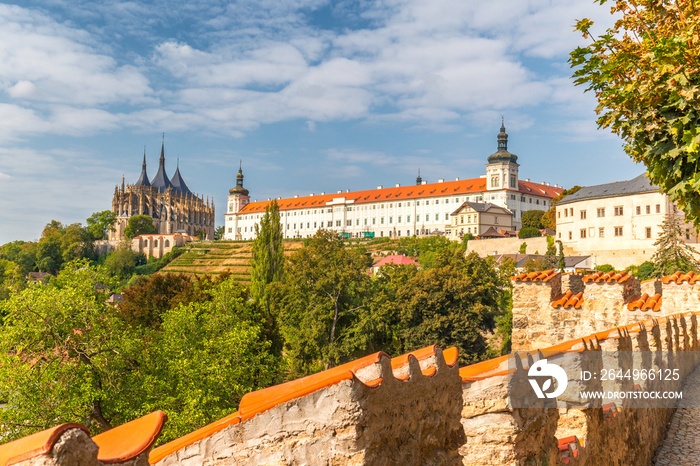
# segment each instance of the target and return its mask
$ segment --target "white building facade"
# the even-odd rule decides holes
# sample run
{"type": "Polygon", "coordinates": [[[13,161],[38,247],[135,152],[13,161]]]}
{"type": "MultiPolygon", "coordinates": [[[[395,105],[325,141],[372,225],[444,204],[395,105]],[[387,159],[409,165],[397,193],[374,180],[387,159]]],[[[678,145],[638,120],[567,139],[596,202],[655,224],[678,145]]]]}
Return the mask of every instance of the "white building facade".
{"type": "MultiPolygon", "coordinates": [[[[651,258],[656,249],[654,245],[661,232],[661,225],[666,215],[670,214],[683,215],[664,193],[660,192],[658,187],[652,185],[646,176],[643,174],[631,180],[586,187],[571,195],[565,197],[556,205],[557,239],[561,240],[567,251],[574,254],[594,255],[594,265],[609,264],[617,268],[624,268],[630,265],[637,265],[651,258]]],[[[687,243],[697,243],[697,232],[692,225],[687,224],[683,226],[684,238],[687,243]]]]}
{"type": "MultiPolygon", "coordinates": [[[[444,234],[451,221],[450,215],[465,202],[490,203],[507,209],[513,217],[513,225],[518,229],[523,211],[549,209],[552,199],[561,193],[561,188],[544,183],[536,183],[518,179],[518,168],[517,157],[507,151],[507,135],[502,124],[498,139],[498,151],[490,156],[486,165],[486,174],[478,178],[452,181],[439,180],[435,183],[428,183],[417,176],[416,185],[387,187],[379,186],[375,189],[362,191],[313,194],[306,196],[277,200],[280,210],[283,231],[286,238],[299,238],[312,237],[318,229],[331,229],[348,238],[421,236],[433,234],[444,234]]],[[[243,187],[243,173],[239,167],[236,187],[230,190],[225,221],[224,239],[237,240],[249,240],[255,237],[255,225],[259,223],[270,200],[250,202],[249,191],[243,187]]]]}

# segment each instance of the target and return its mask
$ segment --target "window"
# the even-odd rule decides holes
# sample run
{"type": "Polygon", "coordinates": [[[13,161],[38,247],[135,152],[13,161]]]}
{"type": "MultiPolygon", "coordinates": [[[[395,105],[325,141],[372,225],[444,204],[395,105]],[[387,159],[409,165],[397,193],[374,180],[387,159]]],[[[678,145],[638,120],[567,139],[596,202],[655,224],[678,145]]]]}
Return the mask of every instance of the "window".
{"type": "Polygon", "coordinates": [[[640,215],[641,213],[641,206],[636,206],[636,215],[640,215]]]}
{"type": "Polygon", "coordinates": [[[569,240],[572,240],[572,233],[571,231],[567,232],[569,233],[569,240]]]}
{"type": "Polygon", "coordinates": [[[464,216],[460,216],[460,223],[463,224],[464,224],[464,216]]]}
{"type": "Polygon", "coordinates": [[[585,220],[587,215],[586,212],[586,210],[581,210],[580,213],[580,218],[581,220],[585,220]]]}
{"type": "Polygon", "coordinates": [[[536,202],[537,205],[541,204],[540,203],[539,199],[537,199],[536,202]]]}
{"type": "Polygon", "coordinates": [[[375,225],[376,223],[376,218],[373,218],[372,221],[372,225],[375,225]]]}
{"type": "Polygon", "coordinates": [[[587,233],[585,228],[580,230],[580,237],[581,239],[585,239],[586,237],[586,233],[587,233]]]}
{"type": "Polygon", "coordinates": [[[568,209],[564,209],[565,218],[568,217],[568,209]]]}
{"type": "MultiPolygon", "coordinates": [[[[510,186],[513,188],[517,187],[516,186],[516,177],[513,175],[511,175],[510,180],[510,186]]],[[[513,198],[515,197],[514,195],[513,198]]]]}
{"type": "Polygon", "coordinates": [[[499,176],[497,175],[492,175],[491,178],[491,187],[498,187],[499,183],[499,176]]]}
{"type": "Polygon", "coordinates": [[[398,205],[398,207],[401,207],[402,203],[399,202],[398,205]]]}
{"type": "Polygon", "coordinates": [[[573,216],[573,208],[570,208],[569,211],[570,216],[574,217],[573,216]]]}
{"type": "Polygon", "coordinates": [[[439,221],[439,214],[436,213],[435,216],[435,220],[438,221],[439,221]]]}
{"type": "Polygon", "coordinates": [[[598,237],[600,238],[604,238],[604,228],[602,227],[600,227],[598,233],[598,237]]]}
{"type": "Polygon", "coordinates": [[[348,227],[352,226],[352,222],[351,220],[347,220],[346,222],[346,226],[348,226],[348,227]]]}
{"type": "MultiPolygon", "coordinates": [[[[407,216],[406,221],[408,223],[410,223],[411,219],[410,221],[411,217],[410,216],[411,215],[407,216]]],[[[408,233],[406,234],[410,236],[410,233],[408,233]]]]}
{"type": "Polygon", "coordinates": [[[392,224],[393,222],[393,217],[390,216],[389,219],[389,224],[392,224]]]}
{"type": "Polygon", "coordinates": [[[232,229],[230,226],[228,229],[228,233],[232,233],[232,229]]]}
{"type": "Polygon", "coordinates": [[[341,220],[336,220],[336,226],[339,227],[341,226],[341,220]]]}
{"type": "Polygon", "coordinates": [[[516,200],[516,196],[515,194],[511,194],[510,196],[511,200],[516,200]]]}
{"type": "Polygon", "coordinates": [[[356,219],[356,226],[359,226],[360,222],[360,220],[358,219],[356,219]]]}
{"type": "Polygon", "coordinates": [[[429,221],[429,214],[426,214],[425,219],[425,221],[429,221]]]}
{"type": "Polygon", "coordinates": [[[652,231],[651,227],[646,227],[645,231],[646,233],[646,238],[649,239],[651,238],[652,231]]]}
{"type": "MultiPolygon", "coordinates": [[[[690,238],[690,233],[689,229],[685,229],[685,236],[686,240],[689,240],[690,238]]],[[[166,241],[166,245],[167,247],[167,243],[166,241]]]]}
{"type": "Polygon", "coordinates": [[[401,223],[402,219],[402,218],[400,215],[398,218],[398,222],[396,223],[401,223]]]}
{"type": "Polygon", "coordinates": [[[656,213],[661,213],[661,211],[660,204],[656,204],[656,213]]]}
{"type": "Polygon", "coordinates": [[[561,218],[561,214],[560,216],[561,212],[559,210],[557,213],[557,218],[561,218]]]}
{"type": "Polygon", "coordinates": [[[605,208],[597,208],[597,217],[605,217],[605,208]]]}
{"type": "Polygon", "coordinates": [[[420,205],[420,201],[416,201],[416,206],[419,206],[420,205]]]}
{"type": "Polygon", "coordinates": [[[498,217],[494,217],[494,224],[498,224],[498,217]]]}
{"type": "Polygon", "coordinates": [[[623,206],[618,206],[614,207],[614,216],[622,216],[623,214],[623,206]]]}
{"type": "Polygon", "coordinates": [[[383,224],[384,224],[384,217],[381,217],[380,219],[380,223],[383,224]]]}
{"type": "Polygon", "coordinates": [[[614,236],[617,237],[623,236],[623,227],[621,226],[617,227],[614,227],[614,236]]]}
{"type": "Polygon", "coordinates": [[[448,221],[449,219],[449,214],[447,213],[445,213],[445,220],[448,221]]]}
{"type": "Polygon", "coordinates": [[[650,214],[651,212],[651,207],[650,205],[646,205],[646,214],[650,214]]]}

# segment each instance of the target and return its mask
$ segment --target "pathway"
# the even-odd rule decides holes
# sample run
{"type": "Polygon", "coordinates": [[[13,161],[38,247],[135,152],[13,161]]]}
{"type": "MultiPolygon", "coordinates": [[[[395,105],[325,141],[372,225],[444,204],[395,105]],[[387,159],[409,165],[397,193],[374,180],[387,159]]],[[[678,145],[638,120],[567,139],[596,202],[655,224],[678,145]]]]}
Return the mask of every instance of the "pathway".
{"type": "Polygon", "coordinates": [[[675,466],[686,465],[700,466],[700,365],[698,365],[686,379],[683,389],[683,399],[679,401],[676,411],[671,419],[665,440],[657,451],[653,463],[655,465],[671,465],[675,466]]]}

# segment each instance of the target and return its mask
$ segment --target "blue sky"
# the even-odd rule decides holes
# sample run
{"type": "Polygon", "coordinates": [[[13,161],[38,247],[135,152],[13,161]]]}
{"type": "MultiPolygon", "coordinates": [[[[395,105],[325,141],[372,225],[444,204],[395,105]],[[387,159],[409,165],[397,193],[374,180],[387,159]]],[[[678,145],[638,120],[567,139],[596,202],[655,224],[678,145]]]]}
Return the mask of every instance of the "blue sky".
{"type": "Polygon", "coordinates": [[[162,135],[165,131],[166,169],[171,177],[179,157],[181,172],[191,190],[215,200],[218,226],[222,224],[226,198],[241,160],[252,199],[413,183],[419,168],[425,180],[477,177],[484,173],[485,158],[494,151],[501,116],[505,117],[511,151],[519,156],[521,177],[565,186],[596,184],[635,177],[645,170],[625,156],[620,140],[595,128],[595,98],[572,84],[567,54],[583,40],[572,30],[576,19],[591,16],[601,27],[610,24],[609,9],[585,0],[496,0],[489,2],[454,0],[275,0],[125,1],[35,0],[0,4],[0,242],[38,239],[44,225],[54,218],[64,223],[84,222],[91,213],[110,208],[114,189],[124,175],[128,184],[138,179],[145,145],[150,177],[155,176],[162,135]]]}

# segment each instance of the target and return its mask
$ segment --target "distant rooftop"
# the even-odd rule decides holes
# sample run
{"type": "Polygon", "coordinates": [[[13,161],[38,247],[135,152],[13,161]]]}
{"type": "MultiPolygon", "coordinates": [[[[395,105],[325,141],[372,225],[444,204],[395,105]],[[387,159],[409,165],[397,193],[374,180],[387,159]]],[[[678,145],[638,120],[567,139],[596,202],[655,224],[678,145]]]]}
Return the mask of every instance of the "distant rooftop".
{"type": "Polygon", "coordinates": [[[655,192],[659,190],[659,187],[652,184],[645,174],[642,174],[633,179],[605,184],[585,187],[574,193],[563,198],[557,205],[561,205],[566,203],[589,199],[621,196],[649,192],[655,192]]]}

